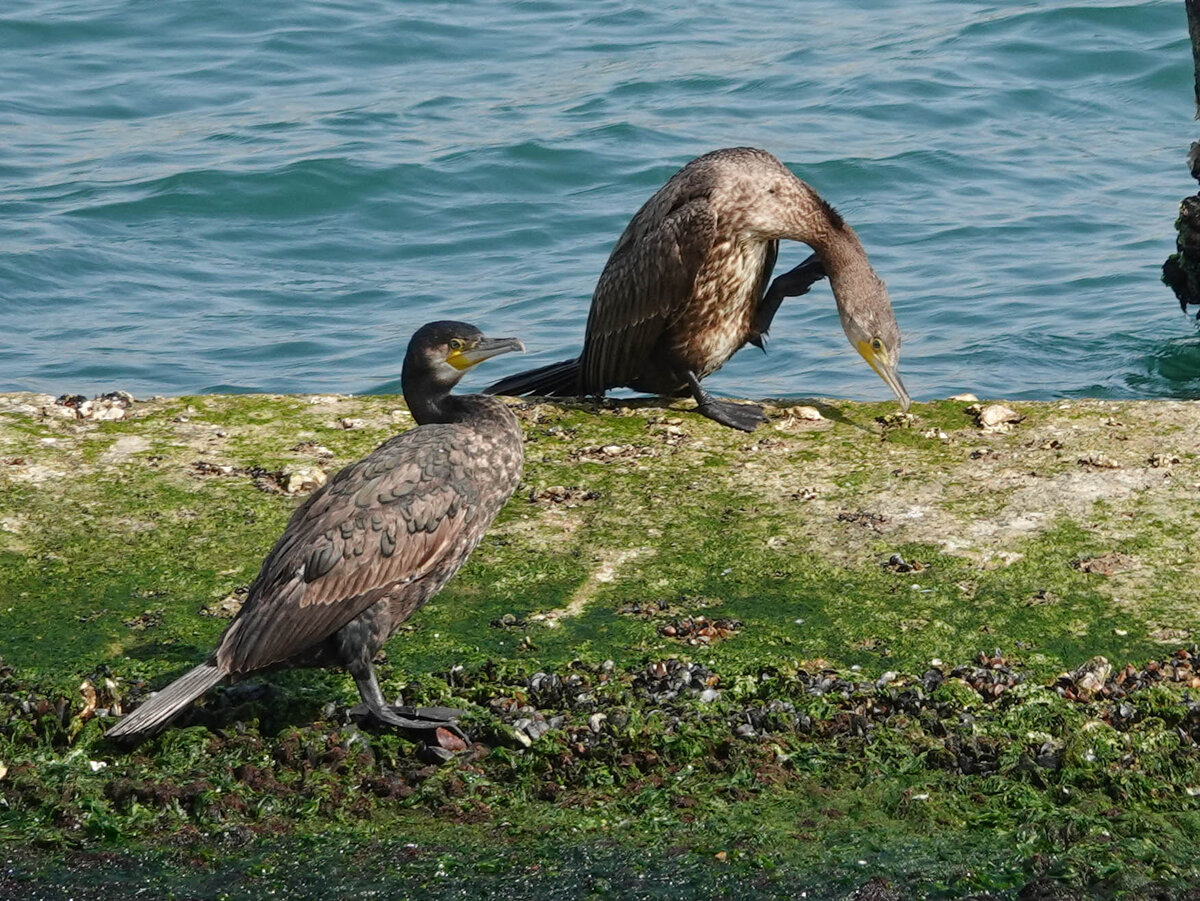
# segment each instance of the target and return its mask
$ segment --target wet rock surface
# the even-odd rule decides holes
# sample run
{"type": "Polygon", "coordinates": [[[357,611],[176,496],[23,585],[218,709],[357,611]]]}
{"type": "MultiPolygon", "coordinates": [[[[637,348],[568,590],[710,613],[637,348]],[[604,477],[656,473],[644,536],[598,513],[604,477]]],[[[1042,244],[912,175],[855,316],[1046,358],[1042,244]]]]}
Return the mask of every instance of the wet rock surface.
{"type": "MultiPolygon", "coordinates": [[[[1173,291],[1181,309],[1186,313],[1189,305],[1200,305],[1200,193],[1186,197],[1181,201],[1176,226],[1177,234],[1176,243],[1178,249],[1163,262],[1161,277],[1163,283],[1173,291]]],[[[1188,154],[1188,161],[1193,177],[1200,177],[1200,142],[1193,142],[1188,154]]],[[[1200,320],[1200,311],[1196,315],[1200,320]]]]}

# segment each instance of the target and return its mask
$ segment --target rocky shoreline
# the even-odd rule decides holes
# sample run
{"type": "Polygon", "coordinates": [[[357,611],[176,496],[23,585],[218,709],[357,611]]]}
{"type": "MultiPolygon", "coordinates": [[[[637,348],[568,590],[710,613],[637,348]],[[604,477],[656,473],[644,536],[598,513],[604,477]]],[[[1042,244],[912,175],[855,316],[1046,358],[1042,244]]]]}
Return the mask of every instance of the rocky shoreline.
{"type": "MultiPolygon", "coordinates": [[[[112,855],[120,872],[159,866],[164,885],[205,898],[186,862],[234,848],[247,898],[273,885],[303,896],[300,862],[338,841],[411,843],[414,865],[388,885],[435,885],[434,856],[464,873],[463,898],[554,891],[510,861],[533,854],[544,872],[568,873],[578,849],[653,847],[650,883],[687,860],[693,888],[741,873],[746,897],[1088,897],[1177,897],[1199,876],[1191,850],[1200,834],[1200,723],[1193,637],[1200,628],[1200,404],[1177,402],[978,403],[968,397],[917,406],[912,417],[890,416],[893,406],[820,401],[768,405],[771,423],[747,437],[654,402],[518,406],[528,439],[525,483],[455,583],[386,648],[384,688],[411,703],[459,705],[473,746],[441,764],[420,760],[404,738],[360,729],[349,712],[354,689],[340,673],[282,672],[216,692],[176,728],[131,754],[103,742],[103,723],[204,653],[299,495],[411,421],[398,398],[246,396],[137,400],[116,393],[96,400],[0,395],[0,627],[9,638],[0,652],[0,818],[12,885],[88,897],[79,856],[112,855]],[[250,861],[296,843],[313,845],[274,877],[254,877],[250,861]]],[[[622,881],[606,897],[644,897],[622,881]]]]}

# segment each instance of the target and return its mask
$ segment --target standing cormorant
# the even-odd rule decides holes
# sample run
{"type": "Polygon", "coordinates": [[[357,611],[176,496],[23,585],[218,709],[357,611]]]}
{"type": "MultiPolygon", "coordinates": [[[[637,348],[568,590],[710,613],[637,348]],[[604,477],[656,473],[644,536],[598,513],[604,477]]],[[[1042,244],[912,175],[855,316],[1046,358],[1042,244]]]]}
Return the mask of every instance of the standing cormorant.
{"type": "Polygon", "coordinates": [[[897,372],[901,338],[885,286],[874,271],[856,234],[826,201],[767,152],[749,147],[713,151],[685,165],[636,213],[615,246],[595,288],[581,356],[508,377],[484,389],[491,394],[570,396],[600,395],[617,386],[668,396],[692,394],[701,413],[725,425],[750,431],[766,419],[761,406],[713,399],[699,381],[718,369],[747,342],[762,347],[782,297],[803,295],[817,279],[828,274],[844,330],[851,343],[895,393],[906,411],[911,401],[897,372]],[[816,254],[768,285],[782,238],[810,244],[816,254]]]}
{"type": "Polygon", "coordinates": [[[422,326],[410,340],[402,371],[403,393],[418,427],[389,439],[367,456],[339,471],[297,509],[265,560],[243,606],[207,660],[153,696],[106,733],[110,738],[139,740],[154,734],[209,688],[226,679],[237,680],[254,671],[280,665],[342,665],[353,675],[363,702],[376,720],[407,730],[453,729],[450,709],[395,708],[385,703],[371,660],[395,629],[448,582],[469,556],[520,480],[523,462],[522,430],[515,416],[500,400],[480,395],[451,395],[451,390],[467,369],[495,355],[525,348],[517,338],[488,339],[473,325],[443,320],[422,326]]]}

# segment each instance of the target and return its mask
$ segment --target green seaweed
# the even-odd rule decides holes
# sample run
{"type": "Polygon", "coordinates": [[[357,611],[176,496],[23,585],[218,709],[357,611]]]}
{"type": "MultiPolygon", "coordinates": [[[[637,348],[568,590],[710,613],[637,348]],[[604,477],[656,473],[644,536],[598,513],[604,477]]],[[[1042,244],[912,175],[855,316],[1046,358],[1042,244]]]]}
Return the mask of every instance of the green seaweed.
{"type": "MultiPolygon", "coordinates": [[[[1200,784],[1190,658],[1177,656],[1200,626],[1194,534],[1200,519],[1195,410],[1165,404],[1020,404],[1025,420],[1011,433],[982,436],[957,401],[918,405],[912,428],[879,426],[890,405],[825,404],[826,421],[741,434],[653,402],[523,407],[528,462],[522,486],[460,574],[389,643],[379,671],[387,694],[463,707],[475,746],[441,769],[422,763],[406,738],[358,730],[345,716],[357,693],[343,672],[287,670],[214,692],[177,726],[130,753],[109,746],[89,705],[129,704],[203,658],[226,624],[211,608],[247,584],[299,500],[280,492],[274,475],[291,465],[336,469],[410,424],[397,397],[309,398],[243,395],[140,402],[122,422],[78,421],[0,410],[0,839],[14,862],[0,889],[82,884],[92,860],[105,859],[112,898],[129,882],[152,877],[196,897],[255,897],[272,887],[302,897],[321,895],[320,866],[348,852],[366,869],[403,854],[409,865],[388,883],[399,895],[438,885],[465,896],[626,897],[720,886],[747,897],[839,897],[879,876],[908,896],[1011,895],[1040,879],[1079,891],[1136,897],[1195,881],[1200,784]],[[1095,695],[1068,673],[1099,655],[1140,675],[1095,695]],[[671,660],[705,679],[667,699],[646,687],[671,660]],[[562,722],[532,741],[516,725],[524,707],[562,722]],[[677,624],[728,624],[689,643],[677,624]],[[1110,479],[1088,459],[1101,450],[1123,468],[1110,479]],[[537,672],[574,689],[536,689],[537,672]],[[814,691],[824,677],[842,687],[814,691]]],[[[346,892],[373,887],[366,875],[341,882],[346,892]]]]}

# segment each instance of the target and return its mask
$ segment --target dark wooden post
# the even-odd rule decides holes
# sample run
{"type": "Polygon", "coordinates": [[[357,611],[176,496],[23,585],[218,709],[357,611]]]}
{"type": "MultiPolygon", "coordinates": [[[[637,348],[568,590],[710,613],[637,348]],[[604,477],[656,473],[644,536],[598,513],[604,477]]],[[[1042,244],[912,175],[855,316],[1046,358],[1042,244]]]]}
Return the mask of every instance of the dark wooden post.
{"type": "MultiPolygon", "coordinates": [[[[1164,262],[1162,269],[1162,281],[1173,290],[1185,313],[1189,304],[1200,305],[1200,193],[1186,198],[1182,201],[1177,222],[1177,251],[1164,262]]],[[[1194,68],[1194,94],[1196,106],[1196,117],[1200,119],[1200,0],[1184,0],[1191,40],[1194,68]]],[[[1188,163],[1193,177],[1200,179],[1200,142],[1193,142],[1188,155],[1188,163]]]]}
{"type": "Polygon", "coordinates": [[[1189,32],[1192,46],[1194,69],[1194,92],[1197,109],[1196,117],[1200,119],[1200,0],[1185,0],[1185,5],[1188,21],[1189,32]]]}

